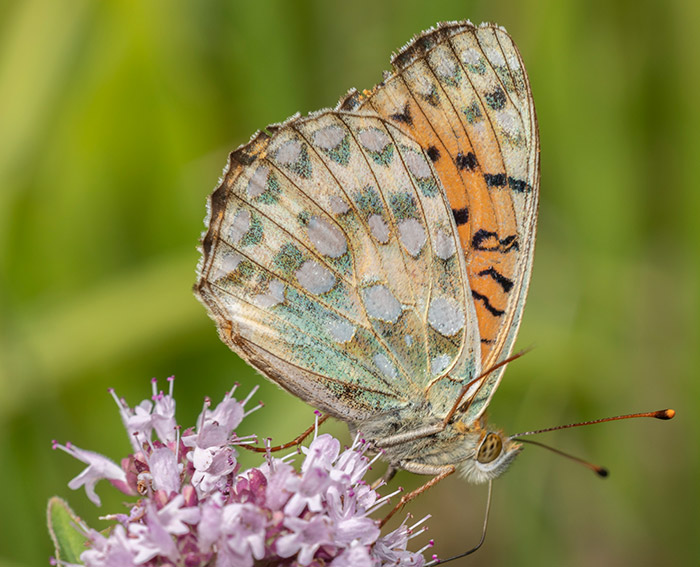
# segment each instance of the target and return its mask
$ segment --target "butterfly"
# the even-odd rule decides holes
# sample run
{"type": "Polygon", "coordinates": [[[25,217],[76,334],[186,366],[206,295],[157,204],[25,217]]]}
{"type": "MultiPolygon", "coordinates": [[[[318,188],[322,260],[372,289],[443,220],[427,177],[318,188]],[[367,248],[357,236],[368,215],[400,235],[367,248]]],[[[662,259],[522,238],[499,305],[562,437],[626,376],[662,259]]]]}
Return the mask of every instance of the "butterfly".
{"type": "Polygon", "coordinates": [[[393,69],[372,91],[350,91],[334,108],[294,117],[256,133],[249,143],[232,152],[220,184],[210,197],[195,292],[216,323],[222,341],[277,385],[346,423],[382,452],[392,471],[400,469],[441,478],[456,471],[474,482],[486,482],[504,472],[522,446],[486,422],[485,411],[500,381],[518,331],[529,284],[535,239],[539,181],[539,138],[532,93],[520,52],[501,26],[463,22],[442,23],[414,38],[392,58],[393,69]]]}

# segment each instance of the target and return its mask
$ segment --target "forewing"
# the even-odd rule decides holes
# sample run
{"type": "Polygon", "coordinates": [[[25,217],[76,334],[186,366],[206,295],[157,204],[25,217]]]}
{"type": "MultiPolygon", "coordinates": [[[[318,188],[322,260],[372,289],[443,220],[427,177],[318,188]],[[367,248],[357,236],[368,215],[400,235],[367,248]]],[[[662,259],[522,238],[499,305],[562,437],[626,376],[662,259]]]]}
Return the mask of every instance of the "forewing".
{"type": "MultiPolygon", "coordinates": [[[[339,108],[371,110],[384,117],[416,141],[432,159],[433,166],[446,190],[464,254],[469,291],[477,315],[482,367],[486,370],[509,355],[518,330],[529,282],[535,238],[539,177],[539,145],[535,112],[528,79],[519,53],[512,40],[502,28],[490,25],[475,26],[462,22],[441,25],[415,39],[393,58],[394,73],[370,93],[350,92],[339,108]]],[[[500,380],[503,369],[499,369],[471,389],[466,398],[470,400],[469,415],[475,419],[482,414],[500,380]]],[[[445,380],[436,385],[433,396],[437,401],[448,405],[455,391],[453,380],[445,380]]]]}
{"type": "Polygon", "coordinates": [[[261,133],[251,143],[233,153],[222,184],[211,197],[209,227],[202,244],[203,254],[196,291],[216,322],[223,340],[263,373],[303,399],[344,420],[357,421],[422,400],[430,383],[454,369],[458,360],[478,361],[480,347],[475,339],[475,313],[466,297],[465,267],[445,191],[424,151],[411,136],[373,114],[328,111],[270,128],[272,135],[261,133]]]}

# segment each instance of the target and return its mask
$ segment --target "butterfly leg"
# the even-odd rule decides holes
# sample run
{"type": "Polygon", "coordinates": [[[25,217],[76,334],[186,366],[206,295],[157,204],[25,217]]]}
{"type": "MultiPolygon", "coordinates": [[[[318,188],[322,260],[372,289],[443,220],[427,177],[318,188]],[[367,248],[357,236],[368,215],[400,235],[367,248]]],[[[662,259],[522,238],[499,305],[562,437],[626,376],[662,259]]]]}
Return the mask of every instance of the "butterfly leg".
{"type": "Polygon", "coordinates": [[[293,447],[294,446],[298,446],[319,426],[327,420],[331,416],[327,414],[320,417],[317,422],[291,441],[284,444],[273,447],[258,447],[247,445],[239,445],[243,448],[254,452],[275,452],[293,447]]]}
{"type": "MultiPolygon", "coordinates": [[[[393,435],[377,440],[374,444],[376,447],[381,448],[391,447],[415,440],[424,438],[442,432],[446,427],[446,423],[440,421],[434,425],[428,426],[422,428],[393,435]]],[[[425,474],[432,474],[430,473],[422,473],[425,474]]]]}
{"type": "Polygon", "coordinates": [[[454,465],[448,465],[438,466],[409,462],[401,463],[401,467],[405,470],[419,474],[431,474],[436,475],[420,487],[403,496],[399,502],[394,508],[380,523],[380,527],[383,527],[391,517],[410,501],[436,484],[448,476],[454,473],[456,469],[454,465]]]}

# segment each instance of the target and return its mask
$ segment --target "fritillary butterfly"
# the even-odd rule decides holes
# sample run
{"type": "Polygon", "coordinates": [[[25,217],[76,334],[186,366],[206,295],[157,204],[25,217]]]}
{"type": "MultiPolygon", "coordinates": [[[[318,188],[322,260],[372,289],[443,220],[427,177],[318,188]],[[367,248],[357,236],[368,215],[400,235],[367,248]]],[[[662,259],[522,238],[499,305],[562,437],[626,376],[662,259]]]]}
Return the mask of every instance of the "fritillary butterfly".
{"type": "Polygon", "coordinates": [[[382,448],[391,467],[442,477],[457,470],[476,483],[501,475],[520,450],[520,445],[486,423],[484,413],[500,380],[519,327],[531,271],[536,227],[539,174],[539,143],[533,99],[521,56],[509,35],[499,26],[452,21],[420,34],[392,58],[393,72],[371,91],[351,91],[333,108],[268,127],[231,154],[221,185],[211,194],[196,293],[217,325],[222,340],[258,370],[285,389],[363,433],[376,448],[382,448]]]}

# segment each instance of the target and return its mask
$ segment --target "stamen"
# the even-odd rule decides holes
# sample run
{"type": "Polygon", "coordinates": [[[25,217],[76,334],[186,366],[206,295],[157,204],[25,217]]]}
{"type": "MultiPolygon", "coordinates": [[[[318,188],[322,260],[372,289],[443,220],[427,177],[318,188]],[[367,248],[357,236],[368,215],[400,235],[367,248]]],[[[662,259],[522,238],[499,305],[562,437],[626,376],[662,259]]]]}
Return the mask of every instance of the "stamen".
{"type": "Polygon", "coordinates": [[[279,458],[280,461],[287,463],[292,461],[297,457],[299,453],[297,451],[296,453],[292,453],[279,458]]]}
{"type": "Polygon", "coordinates": [[[426,515],[425,517],[417,522],[412,526],[409,529],[409,531],[413,531],[414,529],[426,521],[432,516],[430,515],[426,515]]]}
{"type": "Polygon", "coordinates": [[[264,406],[263,402],[259,402],[258,404],[249,410],[245,411],[243,415],[244,418],[247,417],[256,411],[264,407],[264,406]]]}
{"type": "Polygon", "coordinates": [[[367,515],[369,515],[385,504],[388,500],[399,494],[403,492],[403,488],[399,487],[397,490],[378,499],[367,511],[367,515]]]}
{"type": "Polygon", "coordinates": [[[318,437],[319,427],[319,419],[322,413],[318,410],[314,410],[315,417],[314,430],[314,440],[318,437]]]}
{"type": "MultiPolygon", "coordinates": [[[[236,437],[234,433],[234,438],[229,442],[233,445],[248,445],[253,444],[257,442],[257,436],[254,434],[249,435],[240,437],[236,437]]],[[[266,440],[266,444],[269,444],[270,439],[269,438],[266,440]]]]}
{"type": "Polygon", "coordinates": [[[259,388],[259,386],[255,385],[251,390],[248,395],[241,403],[244,406],[249,402],[252,397],[259,388]]]}
{"type": "Polygon", "coordinates": [[[355,437],[352,444],[349,449],[349,450],[353,451],[356,450],[356,447],[359,446],[361,433],[359,432],[358,432],[355,437]]]}
{"type": "MultiPolygon", "coordinates": [[[[175,427],[176,431],[176,447],[175,456],[176,462],[179,462],[180,437],[181,431],[181,427],[182,426],[178,425],[175,427]]],[[[172,388],[171,390],[171,395],[172,393],[172,388]]]]}
{"type": "Polygon", "coordinates": [[[372,468],[370,467],[379,459],[384,455],[385,451],[386,450],[382,449],[368,462],[368,468],[372,468]]]}
{"type": "Polygon", "coordinates": [[[108,387],[108,392],[112,397],[117,405],[120,411],[121,411],[122,407],[122,403],[116,394],[115,389],[110,387],[109,389],[108,387]]]}
{"type": "Polygon", "coordinates": [[[169,396],[172,397],[173,397],[174,385],[175,376],[173,375],[169,377],[168,376],[167,380],[169,383],[169,396]]]}
{"type": "MultiPolygon", "coordinates": [[[[419,550],[418,549],[418,553],[422,555],[424,552],[433,547],[434,547],[434,540],[431,539],[424,547],[419,550]]],[[[435,555],[433,555],[433,559],[437,559],[435,555]]]]}
{"type": "Polygon", "coordinates": [[[203,426],[203,423],[205,419],[205,415],[207,410],[211,405],[211,401],[209,397],[205,396],[203,404],[202,410],[199,417],[199,421],[197,424],[197,431],[199,432],[203,426]]]}
{"type": "Polygon", "coordinates": [[[233,397],[233,395],[237,389],[240,385],[238,382],[234,382],[234,384],[230,391],[227,392],[226,397],[229,399],[233,397]]]}

